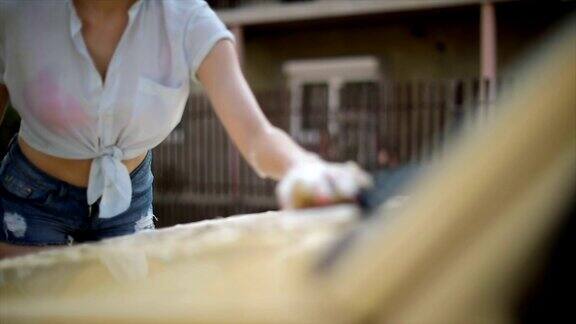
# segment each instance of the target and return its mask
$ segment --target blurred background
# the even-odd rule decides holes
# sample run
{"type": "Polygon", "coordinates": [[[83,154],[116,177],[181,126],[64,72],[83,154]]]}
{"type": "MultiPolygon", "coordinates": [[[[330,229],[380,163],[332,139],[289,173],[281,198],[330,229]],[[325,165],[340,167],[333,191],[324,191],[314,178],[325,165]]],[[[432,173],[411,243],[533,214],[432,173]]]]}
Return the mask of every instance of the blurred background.
{"type": "MultiPolygon", "coordinates": [[[[458,130],[482,121],[492,110],[494,101],[514,87],[514,65],[563,18],[576,10],[576,2],[555,0],[544,1],[422,0],[207,0],[236,38],[236,45],[245,74],[264,112],[273,123],[286,131],[305,147],[332,161],[354,160],[369,171],[388,170],[410,163],[421,163],[441,154],[447,142],[458,135],[458,130]]],[[[200,88],[192,90],[182,121],[166,140],[154,150],[153,164],[155,179],[155,211],[161,227],[222,216],[276,209],[273,182],[259,178],[242,159],[227,137],[200,88]]],[[[0,130],[0,155],[4,155],[9,139],[19,128],[18,115],[10,108],[0,130]]]]}

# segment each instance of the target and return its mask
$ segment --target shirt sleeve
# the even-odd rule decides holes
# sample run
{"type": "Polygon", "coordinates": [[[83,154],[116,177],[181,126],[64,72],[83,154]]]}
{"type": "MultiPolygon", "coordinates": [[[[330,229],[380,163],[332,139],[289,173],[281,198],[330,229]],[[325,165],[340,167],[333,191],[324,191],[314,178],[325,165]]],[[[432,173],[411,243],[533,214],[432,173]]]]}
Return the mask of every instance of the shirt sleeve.
{"type": "Polygon", "coordinates": [[[199,67],[205,58],[217,42],[222,39],[228,39],[235,41],[233,34],[227,28],[210,7],[204,2],[196,9],[187,26],[185,38],[185,44],[190,71],[191,81],[198,82],[196,74],[199,67]]]}

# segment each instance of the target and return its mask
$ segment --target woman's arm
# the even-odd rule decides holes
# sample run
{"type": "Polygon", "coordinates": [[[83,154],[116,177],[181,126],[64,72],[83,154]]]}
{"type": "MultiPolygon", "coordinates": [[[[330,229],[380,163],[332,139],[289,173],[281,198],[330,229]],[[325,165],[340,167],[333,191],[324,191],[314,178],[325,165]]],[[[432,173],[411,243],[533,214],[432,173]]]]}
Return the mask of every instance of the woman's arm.
{"type": "Polygon", "coordinates": [[[6,110],[9,97],[8,98],[8,93],[6,85],[0,84],[0,125],[2,125],[2,123],[6,110]]]}
{"type": "Polygon", "coordinates": [[[223,40],[217,43],[198,69],[198,77],[208,95],[217,115],[241,153],[259,175],[277,180],[281,179],[290,168],[300,161],[310,158],[311,154],[305,151],[289,138],[285,132],[271,125],[262,112],[241,71],[233,43],[227,40],[223,40]]]}
{"type": "Polygon", "coordinates": [[[234,46],[230,41],[224,40],[217,43],[200,66],[197,73],[219,118],[244,157],[260,176],[281,180],[276,191],[280,206],[284,208],[297,208],[330,204],[354,199],[359,190],[372,184],[370,177],[352,162],[343,164],[326,162],[298,146],[286,133],[270,124],[262,112],[241,71],[234,46]]]}

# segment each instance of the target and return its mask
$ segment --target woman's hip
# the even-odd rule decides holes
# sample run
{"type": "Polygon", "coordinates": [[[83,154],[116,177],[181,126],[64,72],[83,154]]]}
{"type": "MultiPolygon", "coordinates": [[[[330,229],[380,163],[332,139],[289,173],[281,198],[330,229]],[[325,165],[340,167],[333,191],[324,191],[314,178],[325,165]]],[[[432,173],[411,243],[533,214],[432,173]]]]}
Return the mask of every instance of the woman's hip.
{"type": "Polygon", "coordinates": [[[87,204],[86,189],[69,184],[53,177],[34,166],[21,152],[17,143],[13,140],[6,155],[0,165],[0,235],[0,241],[18,244],[29,245],[64,244],[74,241],[84,241],[83,236],[96,240],[107,237],[133,233],[139,230],[153,228],[149,221],[152,217],[153,177],[151,169],[151,153],[149,152],[139,166],[130,173],[133,191],[131,204],[128,210],[108,220],[98,219],[97,203],[91,206],[87,204]]]}

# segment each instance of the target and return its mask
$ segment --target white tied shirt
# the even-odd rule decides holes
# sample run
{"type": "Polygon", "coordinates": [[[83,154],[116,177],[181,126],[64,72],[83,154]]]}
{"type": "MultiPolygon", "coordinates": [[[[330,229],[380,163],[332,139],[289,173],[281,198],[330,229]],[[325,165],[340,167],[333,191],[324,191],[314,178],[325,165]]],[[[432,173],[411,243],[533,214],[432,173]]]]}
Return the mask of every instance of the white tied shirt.
{"type": "Polygon", "coordinates": [[[76,13],[72,0],[0,0],[0,82],[7,86],[12,104],[21,116],[20,136],[32,147],[46,154],[68,159],[93,159],[91,167],[87,191],[87,204],[93,204],[100,198],[100,218],[112,217],[128,209],[132,194],[131,180],[127,169],[121,161],[139,156],[163,141],[179,122],[190,90],[190,85],[200,64],[218,40],[225,38],[233,40],[233,36],[203,0],[138,0],[129,10],[129,22],[110,61],[104,83],[94,64],[84,42],[81,31],[82,24],[76,13]]]}

